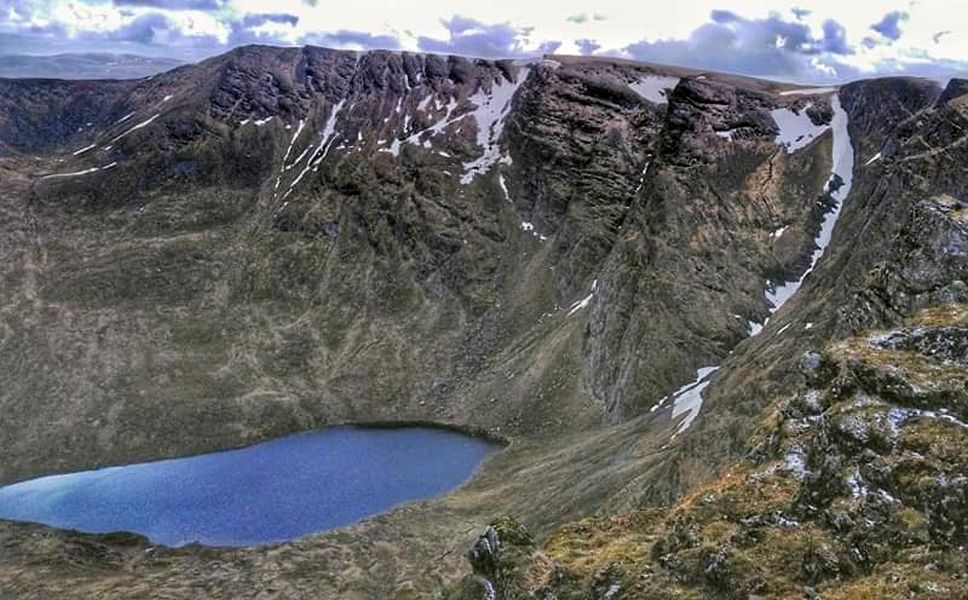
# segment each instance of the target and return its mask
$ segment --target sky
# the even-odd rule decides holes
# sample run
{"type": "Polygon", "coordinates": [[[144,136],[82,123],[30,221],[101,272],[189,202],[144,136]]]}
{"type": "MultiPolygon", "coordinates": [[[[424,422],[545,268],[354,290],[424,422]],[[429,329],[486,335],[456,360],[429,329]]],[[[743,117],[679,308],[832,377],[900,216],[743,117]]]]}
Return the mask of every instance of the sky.
{"type": "Polygon", "coordinates": [[[413,0],[409,2],[373,0],[0,0],[0,54],[53,54],[65,52],[128,53],[195,61],[244,44],[313,45],[356,50],[389,49],[498,58],[535,56],[548,53],[614,56],[792,81],[822,83],[898,73],[940,77],[968,72],[968,13],[964,0],[804,0],[792,3],[775,0],[551,0],[413,0]]]}

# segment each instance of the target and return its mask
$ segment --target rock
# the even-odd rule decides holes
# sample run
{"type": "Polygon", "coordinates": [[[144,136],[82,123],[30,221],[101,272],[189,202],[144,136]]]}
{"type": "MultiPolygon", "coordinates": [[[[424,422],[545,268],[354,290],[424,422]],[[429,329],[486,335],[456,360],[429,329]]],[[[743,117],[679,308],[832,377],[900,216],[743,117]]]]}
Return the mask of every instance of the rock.
{"type": "Polygon", "coordinates": [[[492,526],[488,526],[475,542],[468,553],[468,558],[475,571],[487,575],[493,575],[496,570],[498,564],[500,551],[500,541],[496,531],[492,526]]]}

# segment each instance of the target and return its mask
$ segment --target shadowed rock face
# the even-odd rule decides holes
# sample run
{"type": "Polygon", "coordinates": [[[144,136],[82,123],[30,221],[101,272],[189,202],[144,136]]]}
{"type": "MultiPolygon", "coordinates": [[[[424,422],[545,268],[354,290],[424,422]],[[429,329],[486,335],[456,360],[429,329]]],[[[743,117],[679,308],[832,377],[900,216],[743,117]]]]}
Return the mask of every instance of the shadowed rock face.
{"type": "MultiPolygon", "coordinates": [[[[831,92],[783,94],[784,86],[745,78],[617,61],[555,57],[523,63],[400,53],[253,46],[136,82],[0,81],[0,448],[0,483],[52,472],[207,451],[345,421],[436,421],[508,435],[515,443],[451,499],[293,545],[282,554],[211,551],[181,580],[170,572],[201,557],[192,548],[138,561],[134,571],[152,570],[153,589],[177,590],[217,568],[220,591],[247,590],[250,583],[240,572],[280,572],[290,596],[318,594],[321,580],[347,597],[387,597],[391,592],[439,590],[461,567],[460,549],[492,515],[511,511],[539,534],[561,520],[672,500],[736,458],[774,400],[799,379],[795,366],[803,352],[870,327],[895,326],[921,308],[962,299],[960,128],[965,112],[959,96],[915,79],[853,83],[839,91],[855,149],[854,185],[826,254],[792,300],[750,341],[749,322],[763,323],[771,308],[764,293],[769,283],[797,279],[809,264],[823,215],[831,206],[831,92]],[[721,363],[697,421],[673,442],[669,407],[647,410],[704,367],[721,363]],[[780,145],[789,135],[772,116],[781,109],[817,137],[780,145]],[[368,549],[386,543],[377,574],[368,549]],[[321,560],[333,567],[311,577],[303,571],[321,560]],[[404,551],[401,539],[422,540],[404,551]]],[[[46,552],[25,541],[30,529],[5,524],[2,531],[20,556],[7,573],[25,590],[41,589],[23,566],[46,552]]],[[[124,595],[125,582],[82,578],[90,594],[124,595]]],[[[79,575],[60,562],[46,591],[67,590],[79,575]]],[[[48,544],[75,543],[63,533],[44,532],[48,544]]]]}

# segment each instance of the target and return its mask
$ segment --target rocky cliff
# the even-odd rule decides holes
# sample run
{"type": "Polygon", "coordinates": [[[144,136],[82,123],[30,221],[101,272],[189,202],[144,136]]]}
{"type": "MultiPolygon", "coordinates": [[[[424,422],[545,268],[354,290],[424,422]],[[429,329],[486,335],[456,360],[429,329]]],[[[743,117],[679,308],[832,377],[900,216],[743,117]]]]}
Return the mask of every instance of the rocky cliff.
{"type": "Polygon", "coordinates": [[[811,105],[800,96],[777,96],[766,83],[681,73],[634,64],[566,59],[520,63],[419,55],[251,47],[142,81],[104,83],[6,80],[0,94],[0,139],[5,140],[4,273],[3,408],[10,417],[0,436],[17,458],[3,464],[3,478],[218,447],[340,421],[429,419],[486,428],[503,434],[552,435],[621,421],[641,413],[707,361],[725,356],[765,314],[764,280],[795,273],[812,247],[829,154],[823,138],[790,154],[777,144],[771,109],[811,105]]]}

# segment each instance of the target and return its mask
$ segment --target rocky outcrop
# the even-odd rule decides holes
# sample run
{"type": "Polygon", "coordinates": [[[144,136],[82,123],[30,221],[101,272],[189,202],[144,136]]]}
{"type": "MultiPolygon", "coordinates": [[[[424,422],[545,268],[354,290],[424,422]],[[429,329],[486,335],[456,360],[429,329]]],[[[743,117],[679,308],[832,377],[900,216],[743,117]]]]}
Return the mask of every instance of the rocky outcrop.
{"type": "Polygon", "coordinates": [[[530,555],[534,543],[532,537],[522,525],[510,517],[502,517],[487,527],[470,548],[467,557],[475,574],[460,587],[448,596],[453,600],[476,599],[482,598],[489,600],[508,597],[520,585],[519,576],[516,567],[524,558],[530,555]]]}
{"type": "Polygon", "coordinates": [[[776,404],[751,442],[749,457],[728,467],[715,480],[697,487],[671,508],[572,523],[550,534],[545,542],[489,568],[517,572],[516,584],[495,598],[596,597],[663,598],[701,597],[736,598],[824,597],[829,598],[958,597],[968,592],[965,577],[968,567],[960,549],[968,531],[964,446],[968,439],[968,425],[962,421],[960,405],[966,397],[966,358],[962,342],[968,328],[965,305],[952,305],[920,313],[905,327],[851,338],[804,357],[802,366],[807,384],[776,404]],[[933,385],[934,393],[913,398],[897,389],[919,389],[933,385]]]}

